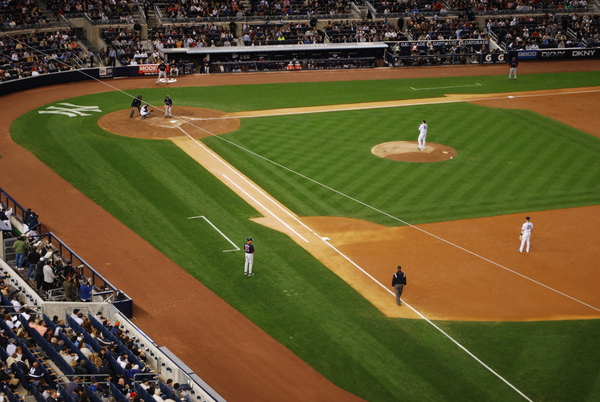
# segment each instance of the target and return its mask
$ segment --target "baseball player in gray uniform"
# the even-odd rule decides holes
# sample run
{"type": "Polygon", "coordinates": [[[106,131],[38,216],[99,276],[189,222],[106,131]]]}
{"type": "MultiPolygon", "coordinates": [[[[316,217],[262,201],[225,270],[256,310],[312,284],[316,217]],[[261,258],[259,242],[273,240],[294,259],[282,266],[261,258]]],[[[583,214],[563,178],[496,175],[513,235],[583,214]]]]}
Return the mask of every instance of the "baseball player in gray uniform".
{"type": "Polygon", "coordinates": [[[509,74],[508,78],[510,81],[512,75],[513,78],[514,76],[514,80],[517,80],[517,73],[518,61],[513,57],[509,63],[509,74]]]}
{"type": "Polygon", "coordinates": [[[162,77],[164,80],[168,85],[169,81],[167,75],[167,66],[165,62],[163,61],[162,60],[158,67],[158,77],[156,83],[158,85],[162,77]]]}
{"type": "Polygon", "coordinates": [[[521,230],[521,243],[518,252],[522,252],[525,246],[525,250],[528,254],[529,253],[530,249],[530,244],[531,232],[533,229],[533,224],[530,220],[530,217],[526,217],[526,222],[522,225],[521,230]]]}
{"type": "Polygon", "coordinates": [[[167,95],[164,101],[164,117],[167,118],[172,118],[172,107],[173,103],[169,95],[167,95]]]}
{"type": "Polygon", "coordinates": [[[252,276],[254,275],[253,270],[253,262],[255,249],[252,243],[254,238],[250,237],[249,237],[244,245],[245,259],[244,271],[245,275],[252,276]]]}
{"type": "Polygon", "coordinates": [[[419,150],[425,150],[427,132],[428,130],[428,125],[427,125],[425,120],[422,120],[422,123],[418,126],[419,131],[418,142],[419,150]]]}

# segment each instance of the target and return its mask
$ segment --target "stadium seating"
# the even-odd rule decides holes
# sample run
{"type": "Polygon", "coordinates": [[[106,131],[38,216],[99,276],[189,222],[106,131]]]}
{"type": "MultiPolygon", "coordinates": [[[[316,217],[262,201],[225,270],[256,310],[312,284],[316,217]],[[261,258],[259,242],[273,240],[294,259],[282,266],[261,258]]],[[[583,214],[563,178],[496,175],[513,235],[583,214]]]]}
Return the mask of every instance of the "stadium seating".
{"type": "Polygon", "coordinates": [[[523,15],[499,18],[488,18],[486,27],[497,36],[499,44],[505,49],[536,49],[566,47],[596,47],[600,40],[599,30],[600,26],[600,17],[596,15],[588,15],[568,14],[560,15],[547,13],[542,15],[523,15]]]}

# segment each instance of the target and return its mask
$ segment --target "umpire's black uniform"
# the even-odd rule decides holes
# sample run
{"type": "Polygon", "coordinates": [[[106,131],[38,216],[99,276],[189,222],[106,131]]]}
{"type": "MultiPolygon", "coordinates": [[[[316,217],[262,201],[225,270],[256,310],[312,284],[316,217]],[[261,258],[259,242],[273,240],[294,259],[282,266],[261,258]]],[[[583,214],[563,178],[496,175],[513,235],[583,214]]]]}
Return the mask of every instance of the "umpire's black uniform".
{"type": "Polygon", "coordinates": [[[394,287],[396,295],[396,301],[398,306],[401,306],[401,296],[403,291],[403,287],[407,284],[406,275],[401,270],[401,266],[397,266],[397,272],[393,275],[392,282],[392,287],[394,287]]]}
{"type": "Polygon", "coordinates": [[[130,117],[133,117],[137,108],[139,114],[139,112],[140,112],[142,100],[142,95],[138,95],[132,102],[131,105],[132,109],[131,110],[130,117]]]}

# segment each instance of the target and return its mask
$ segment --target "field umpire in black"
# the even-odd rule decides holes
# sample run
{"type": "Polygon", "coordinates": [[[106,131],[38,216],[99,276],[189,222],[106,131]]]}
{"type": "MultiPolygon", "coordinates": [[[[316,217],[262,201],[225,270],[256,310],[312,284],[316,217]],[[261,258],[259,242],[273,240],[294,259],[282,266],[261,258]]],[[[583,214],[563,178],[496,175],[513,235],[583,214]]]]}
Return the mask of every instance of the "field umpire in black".
{"type": "Polygon", "coordinates": [[[131,106],[130,118],[134,116],[135,112],[136,108],[139,114],[140,112],[142,100],[142,95],[139,95],[132,101],[131,106]]]}
{"type": "Polygon", "coordinates": [[[407,284],[406,276],[401,270],[401,266],[397,266],[397,272],[393,275],[392,282],[392,287],[394,287],[396,296],[396,302],[398,306],[401,306],[401,301],[400,297],[401,297],[403,291],[403,287],[407,284]]]}

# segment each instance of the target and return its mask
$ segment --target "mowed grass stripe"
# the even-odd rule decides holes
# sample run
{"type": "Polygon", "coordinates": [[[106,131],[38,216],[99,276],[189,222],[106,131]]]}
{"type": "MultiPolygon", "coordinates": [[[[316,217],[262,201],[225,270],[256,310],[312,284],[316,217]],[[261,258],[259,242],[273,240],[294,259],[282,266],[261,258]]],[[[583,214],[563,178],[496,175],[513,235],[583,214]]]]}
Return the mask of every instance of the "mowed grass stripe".
{"type": "Polygon", "coordinates": [[[530,177],[529,187],[535,191],[563,191],[568,190],[574,176],[569,177],[565,175],[561,175],[562,170],[560,166],[569,161],[569,169],[573,168],[577,161],[577,154],[579,153],[576,149],[572,148],[565,149],[561,144],[549,136],[539,147],[532,147],[539,156],[532,158],[531,165],[531,169],[533,173],[529,175],[530,177]]]}

